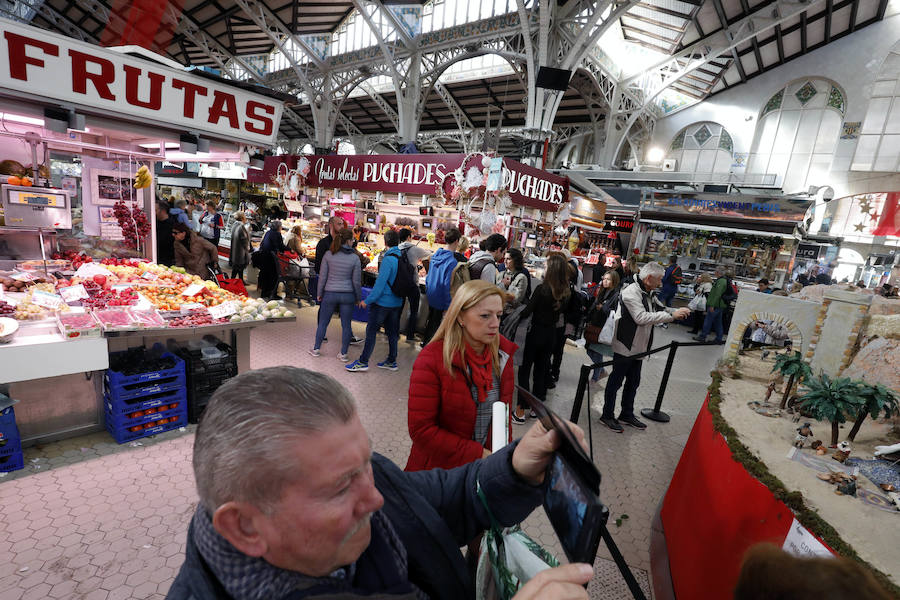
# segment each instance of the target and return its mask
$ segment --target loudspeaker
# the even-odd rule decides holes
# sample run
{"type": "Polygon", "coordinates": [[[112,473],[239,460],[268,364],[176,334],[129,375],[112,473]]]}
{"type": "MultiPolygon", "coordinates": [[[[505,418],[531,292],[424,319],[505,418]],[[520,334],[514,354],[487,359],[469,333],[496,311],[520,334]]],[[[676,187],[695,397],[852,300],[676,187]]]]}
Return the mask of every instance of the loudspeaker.
{"type": "Polygon", "coordinates": [[[49,108],[44,108],[44,127],[49,130],[58,133],[66,133],[69,126],[69,115],[68,111],[49,108]]]}
{"type": "Polygon", "coordinates": [[[180,134],[180,152],[189,154],[193,154],[197,153],[198,139],[194,136],[186,134],[180,134]]]}
{"type": "Polygon", "coordinates": [[[563,91],[567,90],[569,80],[573,71],[541,66],[538,71],[535,85],[542,88],[563,91]]]}

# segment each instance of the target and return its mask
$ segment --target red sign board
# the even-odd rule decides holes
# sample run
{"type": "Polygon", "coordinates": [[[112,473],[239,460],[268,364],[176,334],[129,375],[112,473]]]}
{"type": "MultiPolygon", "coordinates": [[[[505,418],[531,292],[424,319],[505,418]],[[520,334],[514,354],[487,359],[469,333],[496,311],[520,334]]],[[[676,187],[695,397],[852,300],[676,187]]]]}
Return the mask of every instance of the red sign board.
{"type": "MultiPolygon", "coordinates": [[[[311,166],[306,185],[328,189],[336,188],[414,194],[434,194],[437,185],[462,165],[465,154],[417,154],[413,155],[333,155],[309,157],[311,166]]],[[[504,158],[503,180],[513,203],[543,210],[556,211],[560,205],[568,201],[568,179],[504,158]]],[[[266,159],[266,168],[261,172],[253,175],[251,181],[270,182],[279,163],[296,164],[296,157],[285,156],[266,159]]]]}

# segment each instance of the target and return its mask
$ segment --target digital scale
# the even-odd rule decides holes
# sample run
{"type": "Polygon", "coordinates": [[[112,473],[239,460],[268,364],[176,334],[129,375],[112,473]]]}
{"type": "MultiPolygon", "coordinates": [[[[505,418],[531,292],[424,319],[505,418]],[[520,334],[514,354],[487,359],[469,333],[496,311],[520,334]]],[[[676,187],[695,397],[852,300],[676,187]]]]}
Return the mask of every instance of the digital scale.
{"type": "Polygon", "coordinates": [[[62,189],[21,186],[4,184],[0,187],[6,227],[36,229],[72,229],[72,210],[70,192],[62,189]]]}

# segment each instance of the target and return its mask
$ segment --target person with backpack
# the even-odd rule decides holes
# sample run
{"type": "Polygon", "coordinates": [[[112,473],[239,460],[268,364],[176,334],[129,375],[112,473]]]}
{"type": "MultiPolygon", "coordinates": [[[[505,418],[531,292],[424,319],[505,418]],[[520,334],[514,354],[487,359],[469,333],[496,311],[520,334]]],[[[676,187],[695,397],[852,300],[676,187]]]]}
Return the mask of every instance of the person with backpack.
{"type": "Polygon", "coordinates": [[[658,296],[659,300],[667,307],[671,307],[674,298],[683,279],[683,275],[681,267],[677,263],[677,256],[670,256],[669,264],[666,268],[663,278],[660,292],[658,296]]]}
{"type": "Polygon", "coordinates": [[[557,253],[567,260],[566,265],[570,294],[570,299],[565,310],[561,314],[554,333],[550,378],[547,385],[547,389],[554,389],[559,381],[567,333],[572,334],[574,340],[581,336],[580,331],[587,313],[588,303],[588,296],[580,290],[580,272],[577,266],[577,260],[566,255],[567,251],[561,251],[557,253]]]}
{"type": "Polygon", "coordinates": [[[225,224],[222,214],[217,212],[217,203],[211,200],[206,203],[206,210],[200,215],[200,227],[199,232],[201,236],[215,246],[217,246],[221,235],[221,231],[225,224]]]}
{"type": "Polygon", "coordinates": [[[446,249],[440,248],[432,255],[426,277],[426,295],[429,306],[429,313],[424,336],[423,345],[429,343],[437,330],[445,313],[451,302],[453,291],[470,279],[466,258],[458,250],[465,239],[457,228],[450,228],[445,235],[446,249]]]}
{"type": "Polygon", "coordinates": [[[403,228],[399,232],[400,243],[399,248],[402,259],[406,261],[414,271],[416,284],[413,288],[408,290],[406,296],[403,297],[404,305],[408,302],[409,306],[409,317],[407,321],[405,334],[407,343],[414,343],[417,326],[418,312],[420,301],[420,291],[418,283],[418,264],[431,255],[429,251],[414,244],[410,239],[412,233],[410,229],[403,228]]]}
{"type": "Polygon", "coordinates": [[[706,307],[706,313],[702,330],[699,336],[693,337],[695,341],[705,342],[710,331],[714,329],[716,334],[715,343],[724,345],[723,330],[723,317],[728,305],[736,296],[732,285],[727,276],[723,267],[719,266],[713,271],[716,278],[707,298],[706,307]]]}
{"type": "Polygon", "coordinates": [[[383,362],[377,363],[377,367],[392,371],[398,371],[397,361],[400,315],[403,299],[395,293],[392,287],[397,281],[403,259],[398,247],[399,239],[397,232],[390,230],[384,234],[384,242],[387,249],[380,262],[378,276],[374,285],[367,298],[361,305],[364,309],[368,305],[369,315],[365,338],[365,344],[359,358],[345,367],[348,372],[360,372],[367,371],[369,367],[369,359],[375,347],[376,335],[383,324],[388,340],[388,356],[383,362]]]}
{"type": "Polygon", "coordinates": [[[470,274],[470,279],[475,280],[479,279],[499,285],[500,281],[499,271],[496,264],[503,260],[508,244],[507,240],[502,234],[494,233],[483,240],[484,248],[472,254],[468,262],[470,274]]]}

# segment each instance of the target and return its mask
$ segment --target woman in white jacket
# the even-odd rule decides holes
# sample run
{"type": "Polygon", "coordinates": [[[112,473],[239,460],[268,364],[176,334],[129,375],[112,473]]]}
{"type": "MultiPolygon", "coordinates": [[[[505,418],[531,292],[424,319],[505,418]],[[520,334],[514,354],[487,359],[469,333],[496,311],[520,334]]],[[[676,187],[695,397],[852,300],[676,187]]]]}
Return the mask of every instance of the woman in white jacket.
{"type": "MultiPolygon", "coordinates": [[[[701,296],[706,297],[712,289],[712,279],[708,273],[702,273],[697,278],[694,288],[694,297],[701,296]]],[[[702,326],[705,314],[705,310],[692,310],[692,319],[693,325],[692,330],[688,333],[697,334],[702,326]]]]}

